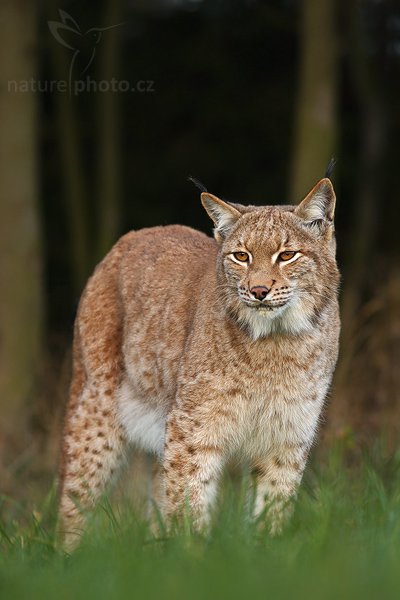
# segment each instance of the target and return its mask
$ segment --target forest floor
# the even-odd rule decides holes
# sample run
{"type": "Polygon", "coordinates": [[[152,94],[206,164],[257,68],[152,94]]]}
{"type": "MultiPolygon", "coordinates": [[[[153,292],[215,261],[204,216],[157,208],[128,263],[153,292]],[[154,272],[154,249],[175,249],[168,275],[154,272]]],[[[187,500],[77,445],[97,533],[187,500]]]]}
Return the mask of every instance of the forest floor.
{"type": "Polygon", "coordinates": [[[0,530],[0,596],[5,599],[76,600],[135,598],[156,599],[236,599],[252,598],[383,599],[400,598],[400,454],[385,460],[373,454],[354,464],[344,461],[342,453],[334,451],[322,464],[309,466],[298,498],[294,518],[282,536],[272,539],[266,534],[260,534],[245,516],[244,491],[229,480],[224,485],[225,492],[214,528],[207,536],[191,534],[189,522],[173,535],[151,533],[149,527],[126,507],[113,508],[105,501],[94,517],[79,549],[69,557],[56,549],[54,543],[55,503],[53,492],[39,509],[32,510],[7,498],[2,499],[0,530]]]}

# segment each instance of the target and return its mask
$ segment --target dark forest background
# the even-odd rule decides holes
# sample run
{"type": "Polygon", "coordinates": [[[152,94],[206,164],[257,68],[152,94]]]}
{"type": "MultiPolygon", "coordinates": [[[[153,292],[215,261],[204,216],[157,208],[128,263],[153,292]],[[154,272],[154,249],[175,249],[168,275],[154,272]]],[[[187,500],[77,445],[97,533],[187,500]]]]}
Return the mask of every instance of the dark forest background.
{"type": "Polygon", "coordinates": [[[322,432],[322,448],[340,440],[356,453],[379,440],[389,454],[398,448],[400,428],[400,269],[399,265],[400,5],[396,0],[230,0],[143,0],[63,1],[1,0],[0,13],[0,491],[25,495],[34,484],[54,477],[62,414],[68,388],[73,321],[82,288],[93,268],[121,234],[133,228],[179,222],[210,232],[210,224],[201,206],[198,192],[187,180],[188,174],[200,178],[210,191],[229,200],[255,204],[298,202],[320,178],[332,154],[338,159],[333,178],[337,194],[338,261],[343,275],[341,297],[343,328],[340,358],[322,432]]]}

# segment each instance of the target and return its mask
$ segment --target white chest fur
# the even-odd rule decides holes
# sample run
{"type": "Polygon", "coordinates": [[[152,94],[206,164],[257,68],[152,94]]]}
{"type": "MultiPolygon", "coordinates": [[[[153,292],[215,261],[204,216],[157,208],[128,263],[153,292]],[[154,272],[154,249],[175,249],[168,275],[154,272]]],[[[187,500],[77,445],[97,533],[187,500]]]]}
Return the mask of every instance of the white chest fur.
{"type": "Polygon", "coordinates": [[[155,408],[144,403],[134,397],[133,391],[128,381],[126,379],[121,385],[117,393],[118,401],[118,409],[119,419],[125,431],[129,441],[146,451],[161,455],[163,454],[165,435],[166,415],[161,407],[155,408]]]}

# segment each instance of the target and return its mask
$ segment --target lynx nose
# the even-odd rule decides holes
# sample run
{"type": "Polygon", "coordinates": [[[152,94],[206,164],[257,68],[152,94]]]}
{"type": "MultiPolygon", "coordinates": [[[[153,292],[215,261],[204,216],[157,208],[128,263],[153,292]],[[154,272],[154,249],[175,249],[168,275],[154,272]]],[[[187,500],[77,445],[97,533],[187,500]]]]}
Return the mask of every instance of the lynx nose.
{"type": "Polygon", "coordinates": [[[268,288],[264,286],[255,286],[250,289],[250,292],[256,299],[261,301],[265,299],[271,288],[268,288]]]}

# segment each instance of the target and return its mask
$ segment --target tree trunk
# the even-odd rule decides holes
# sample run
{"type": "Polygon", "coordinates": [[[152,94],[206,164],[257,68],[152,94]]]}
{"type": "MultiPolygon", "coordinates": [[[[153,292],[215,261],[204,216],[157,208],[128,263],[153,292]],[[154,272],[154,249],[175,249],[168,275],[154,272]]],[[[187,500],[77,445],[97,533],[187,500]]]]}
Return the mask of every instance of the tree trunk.
{"type": "Polygon", "coordinates": [[[43,305],[40,238],[38,211],[38,183],[36,159],[37,151],[37,93],[30,91],[18,91],[17,86],[24,82],[28,86],[31,79],[36,77],[36,21],[35,4],[29,0],[3,0],[0,4],[0,21],[2,33],[0,40],[2,59],[0,63],[0,106],[1,124],[0,147],[0,290],[0,470],[13,456],[21,438],[26,448],[27,442],[23,435],[27,432],[39,367],[42,361],[42,349],[43,305]]]}
{"type": "MultiPolygon", "coordinates": [[[[61,182],[70,239],[70,265],[73,288],[75,297],[79,297],[93,266],[89,235],[88,212],[88,188],[82,154],[78,114],[72,81],[72,90],[65,90],[54,94],[56,105],[56,119],[63,178],[61,182]]],[[[61,45],[57,40],[49,37],[49,54],[52,60],[52,67],[56,80],[70,83],[70,69],[72,58],[72,53],[61,45]]],[[[47,11],[50,19],[58,16],[58,4],[53,0],[47,0],[47,11]]]]}
{"type": "Polygon", "coordinates": [[[301,55],[299,71],[299,86],[294,135],[294,146],[290,192],[290,201],[298,202],[324,174],[326,166],[334,151],[336,131],[337,45],[336,30],[335,0],[304,0],[302,4],[303,9],[301,31],[301,55]]]}
{"type": "MultiPolygon", "coordinates": [[[[112,90],[98,94],[97,98],[98,114],[98,131],[98,164],[97,179],[98,219],[97,260],[102,258],[116,240],[120,232],[121,203],[120,174],[121,157],[120,144],[120,121],[119,92],[112,90]]],[[[113,79],[118,80],[121,52],[122,25],[104,32],[104,38],[99,48],[98,80],[109,82],[113,79]]],[[[122,9],[121,0],[107,0],[102,21],[105,26],[113,26],[122,22],[122,9]]]]}

